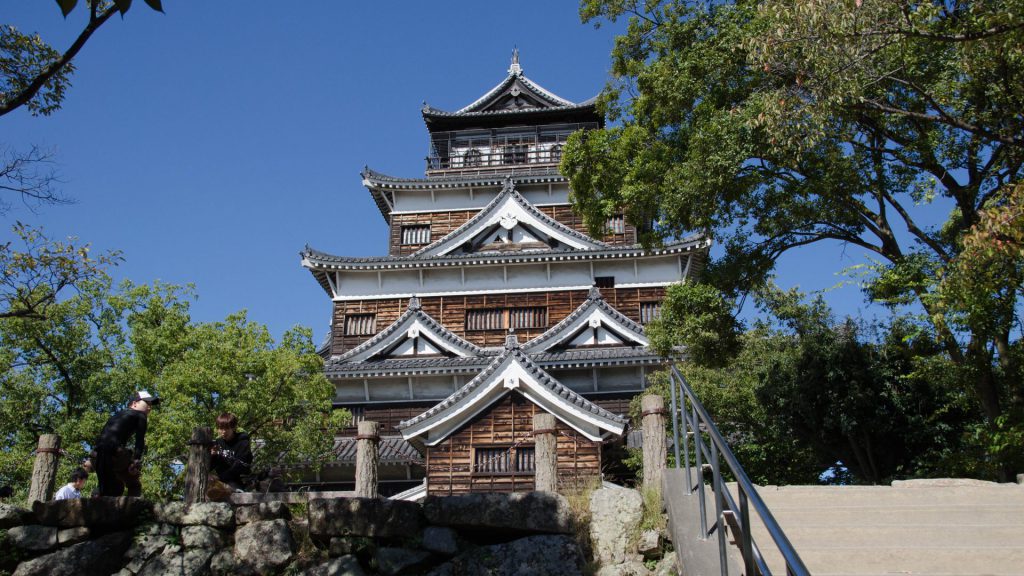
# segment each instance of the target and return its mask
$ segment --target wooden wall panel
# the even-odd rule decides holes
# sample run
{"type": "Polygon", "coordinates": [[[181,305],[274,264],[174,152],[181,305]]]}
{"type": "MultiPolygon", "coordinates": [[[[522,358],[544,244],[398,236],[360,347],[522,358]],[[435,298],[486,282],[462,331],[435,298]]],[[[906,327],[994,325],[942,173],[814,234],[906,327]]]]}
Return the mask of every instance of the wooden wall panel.
{"type": "MultiPolygon", "coordinates": [[[[507,330],[466,331],[465,326],[466,310],[490,308],[545,306],[548,311],[547,326],[535,329],[517,329],[517,338],[523,343],[539,335],[566,317],[587,299],[588,292],[583,290],[571,291],[431,297],[420,298],[423,310],[458,335],[480,346],[500,346],[504,343],[507,330]]],[[[331,355],[340,354],[369,339],[373,335],[344,336],[345,315],[350,314],[376,313],[376,329],[379,333],[396,320],[408,307],[408,299],[385,299],[342,302],[335,302],[332,324],[332,337],[331,355]]],[[[664,298],[665,288],[661,287],[645,288],[624,288],[602,289],[602,294],[608,303],[634,321],[640,322],[640,306],[642,302],[659,301],[664,298]]]]}
{"type": "MultiPolygon", "coordinates": [[[[473,470],[473,448],[478,447],[508,446],[533,447],[532,426],[533,415],[542,409],[513,391],[439,445],[427,448],[427,485],[429,494],[446,495],[476,492],[516,492],[534,490],[533,474],[511,475],[476,474],[473,470]]],[[[557,421],[557,465],[559,482],[565,484],[579,483],[582,479],[599,477],[601,467],[601,443],[588,440],[560,421],[557,421]]]]}

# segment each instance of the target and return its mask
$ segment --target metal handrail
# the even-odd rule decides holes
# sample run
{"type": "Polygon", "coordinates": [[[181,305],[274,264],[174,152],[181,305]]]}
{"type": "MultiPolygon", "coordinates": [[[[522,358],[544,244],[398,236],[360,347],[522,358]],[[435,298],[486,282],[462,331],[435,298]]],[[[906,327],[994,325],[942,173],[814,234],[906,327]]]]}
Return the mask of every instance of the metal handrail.
{"type": "Polygon", "coordinates": [[[731,513],[740,524],[740,549],[744,562],[744,574],[768,576],[772,574],[751,534],[750,527],[750,511],[751,507],[761,520],[786,563],[787,573],[794,576],[810,576],[809,571],[760,496],[715,424],[678,368],[672,365],[669,377],[675,466],[678,470],[683,462],[690,466],[690,438],[693,438],[693,454],[697,472],[703,476],[704,458],[710,461],[716,513],[716,523],[708,529],[705,502],[705,484],[699,477],[695,487],[689,473],[684,474],[687,493],[692,495],[696,490],[700,508],[701,533],[705,539],[716,531],[719,545],[720,571],[723,576],[729,575],[726,559],[726,512],[731,513]],[[723,481],[720,463],[722,459],[736,481],[739,498],[738,504],[723,481]],[[683,454],[679,452],[680,432],[682,436],[683,454]],[[710,443],[705,442],[705,433],[710,443]]]}

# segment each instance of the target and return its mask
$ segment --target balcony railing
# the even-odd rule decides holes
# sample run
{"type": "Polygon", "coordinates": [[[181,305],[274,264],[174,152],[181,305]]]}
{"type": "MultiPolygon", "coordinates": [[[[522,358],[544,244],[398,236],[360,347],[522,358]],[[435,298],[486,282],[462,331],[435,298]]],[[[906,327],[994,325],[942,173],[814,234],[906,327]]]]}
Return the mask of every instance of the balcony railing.
{"type": "Polygon", "coordinates": [[[464,131],[433,133],[431,140],[431,154],[426,159],[426,170],[428,175],[447,175],[482,174],[498,172],[531,173],[547,173],[557,170],[566,140],[574,132],[582,129],[597,128],[595,123],[549,125],[526,131],[520,128],[489,131],[464,131]]]}

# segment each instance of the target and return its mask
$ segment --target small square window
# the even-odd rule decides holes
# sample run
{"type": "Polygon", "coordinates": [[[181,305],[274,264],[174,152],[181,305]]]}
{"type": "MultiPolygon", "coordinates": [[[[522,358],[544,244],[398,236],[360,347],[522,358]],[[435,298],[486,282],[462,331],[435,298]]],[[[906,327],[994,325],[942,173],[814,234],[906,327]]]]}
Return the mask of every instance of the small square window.
{"type": "Polygon", "coordinates": [[[375,331],[375,314],[350,314],[345,316],[344,327],[344,334],[348,336],[374,335],[375,331]]]}
{"type": "Polygon", "coordinates": [[[609,234],[625,234],[625,224],[624,215],[618,214],[609,218],[606,223],[606,232],[609,234]]]}
{"type": "Polygon", "coordinates": [[[594,276],[594,286],[598,288],[615,288],[615,280],[614,276],[594,276]]]}
{"type": "Polygon", "coordinates": [[[479,309],[466,311],[466,321],[465,325],[467,331],[490,330],[500,330],[505,328],[504,310],[499,308],[492,309],[479,309]]]}
{"type": "Polygon", "coordinates": [[[494,475],[500,475],[518,473],[533,473],[535,469],[535,449],[531,446],[494,446],[492,447],[478,447],[474,449],[474,457],[473,472],[477,474],[494,475]]]}
{"type": "Polygon", "coordinates": [[[640,324],[646,324],[660,317],[661,307],[661,302],[640,302],[640,324]]]}
{"type": "Polygon", "coordinates": [[[401,227],[402,245],[418,244],[426,244],[430,242],[430,224],[426,225],[407,225],[401,227]]]}

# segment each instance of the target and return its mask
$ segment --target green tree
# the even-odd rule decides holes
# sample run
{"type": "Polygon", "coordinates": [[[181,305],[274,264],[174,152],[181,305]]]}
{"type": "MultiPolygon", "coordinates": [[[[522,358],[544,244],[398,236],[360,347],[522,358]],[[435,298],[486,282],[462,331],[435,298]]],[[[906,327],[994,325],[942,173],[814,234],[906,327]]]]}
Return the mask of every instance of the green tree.
{"type": "Polygon", "coordinates": [[[91,260],[86,249],[48,241],[36,231],[21,229],[26,241],[22,251],[8,246],[1,252],[5,273],[5,312],[0,319],[0,481],[19,487],[27,486],[37,436],[45,432],[59,433],[70,456],[62,461],[67,469],[84,457],[109,415],[122,407],[132,391],[143,387],[166,398],[162,408],[152,413],[144,470],[146,491],[150,496],[165,497],[181,492],[181,467],[193,426],[212,426],[215,416],[223,410],[238,413],[243,427],[261,443],[256,466],[273,463],[315,466],[328,455],[335,431],[347,421],[348,413],[332,410],[333,388],[322,374],[322,359],[315,353],[309,329],[289,330],[276,345],[264,327],[246,319],[244,313],[231,315],[221,323],[195,323],[189,316],[190,289],[161,284],[141,285],[125,283],[114,289],[105,268],[113,255],[91,260]]]}
{"type": "MultiPolygon", "coordinates": [[[[584,21],[629,18],[627,33],[618,38],[612,57],[613,78],[600,99],[609,117],[621,125],[571,137],[561,165],[571,181],[574,202],[594,229],[618,206],[624,206],[627,219],[645,230],[644,241],[654,242],[695,230],[705,230],[724,244],[726,255],[708,267],[707,280],[733,297],[763,283],[779,255],[808,244],[832,240],[859,247],[876,258],[865,286],[869,298],[895,306],[913,303],[925,309],[924,318],[973,393],[990,427],[1019,413],[1022,379],[1013,351],[1019,344],[1017,290],[1005,287],[997,292],[1011,299],[994,330],[978,324],[942,299],[938,284],[961,250],[960,239],[1021,175],[1024,150],[1024,4],[1019,0],[914,3],[905,1],[723,2],[585,0],[580,7],[584,21]],[[936,200],[952,208],[944,225],[932,229],[922,222],[921,206],[936,200]]],[[[1014,473],[1013,458],[1002,458],[1001,478],[1014,473]]]]}
{"type": "MultiPolygon", "coordinates": [[[[750,477],[760,484],[817,483],[825,471],[831,471],[831,482],[878,483],[902,478],[957,474],[989,476],[995,472],[976,431],[983,418],[957,383],[949,362],[931,335],[902,319],[871,329],[848,320],[838,323],[820,297],[807,302],[801,293],[769,287],[758,291],[757,301],[766,316],[737,337],[739,352],[711,362],[690,361],[679,366],[698,396],[713,417],[750,477]]],[[[700,333],[681,332],[677,343],[700,343],[700,333]]],[[[719,295],[719,308],[726,301],[719,295]]],[[[682,307],[673,312],[684,316],[682,307]]]]}

